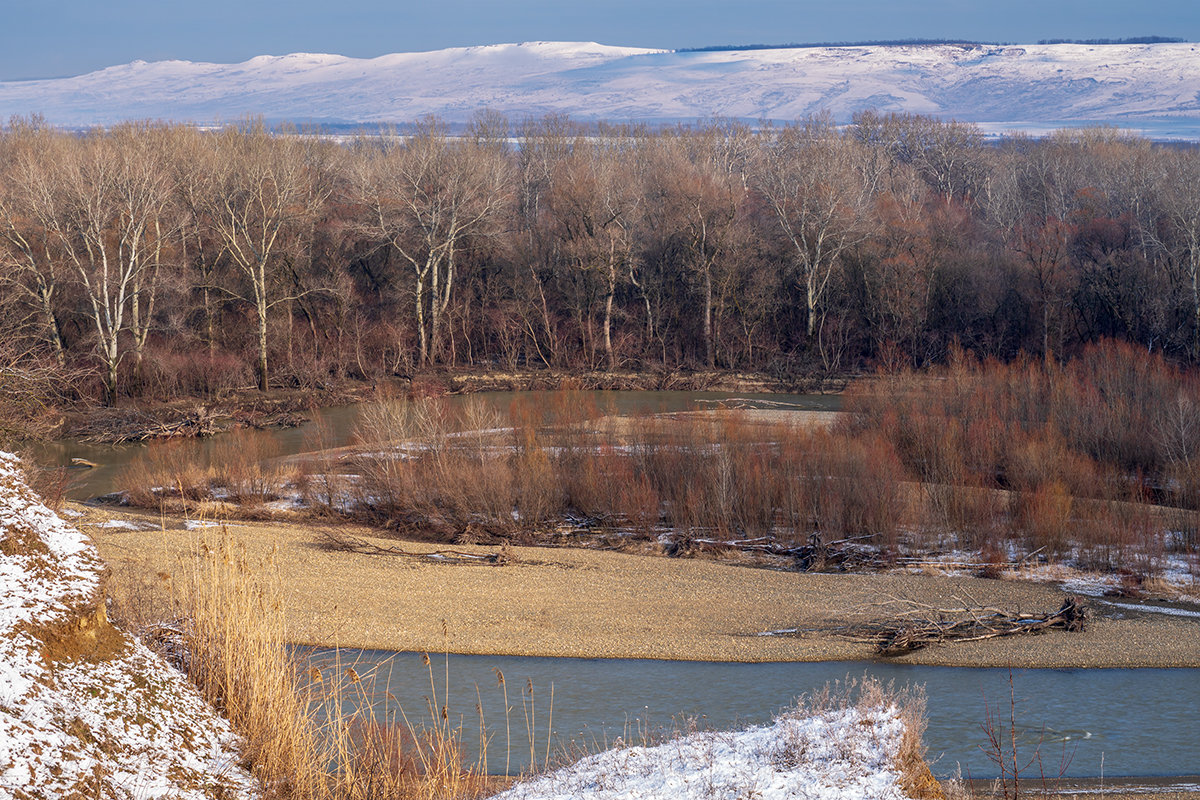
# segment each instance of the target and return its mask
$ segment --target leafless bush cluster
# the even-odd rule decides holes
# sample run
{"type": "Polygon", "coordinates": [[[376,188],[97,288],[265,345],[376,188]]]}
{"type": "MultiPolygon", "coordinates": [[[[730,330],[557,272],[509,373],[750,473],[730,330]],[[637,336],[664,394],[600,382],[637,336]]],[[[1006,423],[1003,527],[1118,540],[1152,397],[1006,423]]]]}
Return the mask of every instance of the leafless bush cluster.
{"type": "MultiPolygon", "coordinates": [[[[1009,360],[1021,351],[1060,357],[1109,336],[1195,363],[1200,357],[1200,155],[1098,128],[988,146],[975,127],[921,117],[863,114],[844,129],[821,116],[756,131],[731,122],[684,129],[586,128],[556,117],[515,126],[491,115],[455,132],[434,121],[345,142],[248,123],[216,131],[141,123],[78,134],[56,131],[35,120],[16,120],[0,131],[0,332],[38,363],[85,371],[71,394],[107,401],[217,394],[247,385],[323,388],[351,378],[372,381],[441,365],[492,369],[713,368],[764,370],[790,382],[875,364],[890,368],[943,362],[955,339],[986,355],[1009,360]]],[[[1190,438],[1187,409],[1180,405],[1172,436],[1190,438]]]]}
{"type": "Polygon", "coordinates": [[[279,450],[274,440],[247,430],[238,430],[222,436],[208,452],[199,450],[189,441],[172,439],[148,444],[143,455],[124,469],[118,479],[128,501],[135,505],[174,511],[192,511],[203,501],[225,501],[251,508],[279,499],[285,487],[293,485],[296,479],[295,471],[278,460],[279,450]]]}
{"type": "Polygon", "coordinates": [[[977,361],[960,352],[949,367],[930,373],[907,371],[862,384],[847,397],[848,434],[878,436],[890,443],[901,465],[921,486],[928,527],[969,537],[963,544],[980,548],[1001,524],[1030,550],[1059,556],[1081,546],[1081,560],[1099,568],[1151,567],[1163,550],[1167,530],[1180,534],[1182,545],[1194,549],[1197,514],[1194,473],[1200,449],[1181,413],[1200,399],[1200,385],[1194,376],[1131,346],[1109,342],[1091,348],[1064,365],[1024,359],[1007,364],[977,361]]]}
{"type": "Polygon", "coordinates": [[[43,437],[52,434],[56,429],[59,416],[57,408],[77,398],[72,391],[72,380],[78,380],[79,375],[47,358],[35,348],[22,348],[11,342],[0,342],[0,445],[10,446],[15,442],[43,437]]]}
{"type": "Polygon", "coordinates": [[[364,409],[354,451],[320,449],[297,465],[274,457],[264,437],[244,431],[224,439],[200,463],[175,441],[155,445],[121,479],[131,501],[152,507],[219,500],[255,507],[295,494],[311,513],[355,517],[445,542],[572,541],[574,537],[648,543],[672,554],[736,551],[792,558],[804,569],[862,562],[856,546],[872,547],[872,563],[954,549],[973,552],[996,569],[1028,560],[1065,560],[1089,569],[1126,572],[1134,584],[1162,570],[1169,552],[1196,553],[1200,517],[1194,473],[1200,452],[1178,412],[1200,399],[1200,386],[1190,374],[1123,344],[1108,343],[1068,363],[976,361],[962,353],[943,371],[885,374],[852,388],[843,420],[833,427],[806,424],[804,415],[730,410],[649,416],[607,415],[583,394],[567,391],[521,396],[503,410],[484,396],[453,404],[442,398],[386,399],[364,409]]]}
{"type": "Polygon", "coordinates": [[[573,408],[570,392],[514,403],[505,416],[478,403],[457,416],[440,400],[384,402],[368,414],[362,434],[367,451],[352,468],[359,476],[345,487],[348,506],[378,521],[448,539],[480,541],[606,531],[662,541],[671,552],[757,546],[776,552],[782,545],[817,554],[825,543],[853,540],[874,546],[887,558],[953,547],[980,553],[987,562],[1010,564],[1014,558],[1065,559],[1088,568],[1147,576],[1161,570],[1167,550],[1195,551],[1199,516],[1189,470],[1199,456],[1173,426],[1177,407],[1200,393],[1193,377],[1125,345],[1106,344],[1067,364],[977,362],[963,355],[939,374],[907,372],[866,382],[847,398],[849,415],[833,429],[795,424],[785,415],[766,418],[739,411],[642,417],[603,416],[592,407],[573,408]]]}
{"type": "Polygon", "coordinates": [[[361,434],[366,452],[352,468],[359,476],[350,489],[356,508],[383,522],[447,537],[504,538],[523,535],[552,535],[565,523],[573,530],[608,530],[643,536],[665,534],[683,540],[698,537],[715,541],[765,536],[788,542],[806,542],[812,532],[832,538],[857,535],[894,542],[903,509],[898,461],[876,441],[849,441],[821,430],[753,420],[734,410],[713,416],[631,417],[597,416],[594,407],[574,407],[571,393],[549,395],[543,402],[516,401],[505,416],[481,410],[481,402],[455,417],[440,400],[384,402],[366,414],[361,434]]]}

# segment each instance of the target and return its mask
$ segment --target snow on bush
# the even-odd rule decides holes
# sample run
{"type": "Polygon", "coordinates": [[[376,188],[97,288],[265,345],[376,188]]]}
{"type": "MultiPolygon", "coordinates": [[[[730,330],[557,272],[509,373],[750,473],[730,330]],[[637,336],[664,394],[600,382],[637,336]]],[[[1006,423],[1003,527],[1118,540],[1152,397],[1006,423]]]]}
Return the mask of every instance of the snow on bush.
{"type": "Polygon", "coordinates": [[[238,765],[237,739],[229,727],[202,699],[187,680],[146,648],[107,626],[100,586],[103,564],[89,541],[42,504],[27,487],[15,456],[0,452],[0,800],[84,796],[122,799],[248,797],[256,793],[252,779],[238,765]],[[74,639],[101,645],[72,648],[74,639]]]}
{"type": "Polygon", "coordinates": [[[900,800],[905,797],[897,765],[905,730],[904,714],[893,704],[872,707],[855,707],[813,712],[799,708],[781,715],[770,725],[737,732],[707,732],[690,734],[656,746],[621,747],[591,756],[572,765],[521,784],[497,796],[494,800],[700,800],[708,798],[753,798],[763,800],[801,797],[816,800],[856,799],[900,800]]]}

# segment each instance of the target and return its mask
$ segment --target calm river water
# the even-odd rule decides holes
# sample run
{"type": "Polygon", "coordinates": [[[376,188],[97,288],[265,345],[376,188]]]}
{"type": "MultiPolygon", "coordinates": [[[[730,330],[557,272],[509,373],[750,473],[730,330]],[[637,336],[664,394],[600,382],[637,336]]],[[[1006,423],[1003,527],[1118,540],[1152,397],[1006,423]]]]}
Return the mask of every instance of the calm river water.
{"type": "MultiPolygon", "coordinates": [[[[598,409],[615,413],[651,413],[710,408],[717,404],[742,401],[745,406],[803,410],[838,410],[842,401],[840,395],[800,395],[678,391],[658,392],[636,391],[592,391],[578,393],[585,402],[593,402],[598,409]]],[[[68,499],[83,500],[119,490],[121,471],[145,455],[147,444],[109,445],[90,444],[74,440],[61,440],[32,446],[28,449],[44,464],[68,466],[73,458],[81,458],[99,465],[95,468],[74,470],[68,499]]],[[[352,444],[362,406],[352,405],[318,410],[310,422],[297,428],[250,431],[248,435],[263,438],[277,456],[290,456],[326,447],[338,447],[352,444]]],[[[496,405],[499,410],[506,411],[514,400],[535,399],[540,392],[488,392],[445,398],[452,405],[474,398],[496,405]]],[[[211,457],[222,437],[180,440],[175,443],[182,455],[202,461],[211,457]]]]}
{"type": "MultiPolygon", "coordinates": [[[[449,655],[449,712],[462,722],[469,745],[478,739],[477,689],[491,735],[488,763],[491,770],[503,772],[505,753],[504,700],[493,669],[502,671],[508,685],[514,770],[528,760],[529,747],[521,691],[532,680],[536,700],[538,753],[544,752],[552,685],[554,744],[611,742],[618,737],[640,742],[639,730],[668,728],[694,717],[702,728],[723,729],[766,721],[800,694],[811,692],[830,682],[871,675],[885,682],[925,687],[929,723],[924,738],[935,773],[944,777],[961,769],[963,777],[988,778],[998,773],[980,746],[987,742],[982,726],[989,708],[1007,724],[1010,708],[1010,671],[854,662],[736,664],[668,661],[471,656],[449,655]]],[[[1064,756],[1069,758],[1066,777],[1200,775],[1200,669],[1091,669],[1087,670],[1012,670],[1011,685],[1019,734],[1018,753],[1022,764],[1039,750],[1046,776],[1057,777],[1064,756]]],[[[431,677],[419,654],[372,651],[302,650],[323,668],[338,663],[372,675],[378,710],[403,708],[409,719],[426,720],[431,677]]],[[[445,656],[431,655],[439,703],[444,701],[445,656]]],[[[1039,774],[1036,763],[1025,771],[1031,779],[1039,774]]]]}

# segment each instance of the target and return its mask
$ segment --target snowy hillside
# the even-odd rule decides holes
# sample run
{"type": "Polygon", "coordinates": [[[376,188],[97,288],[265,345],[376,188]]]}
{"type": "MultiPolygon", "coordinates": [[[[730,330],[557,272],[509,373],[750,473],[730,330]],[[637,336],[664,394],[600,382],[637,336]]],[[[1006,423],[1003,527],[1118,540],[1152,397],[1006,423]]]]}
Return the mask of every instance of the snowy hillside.
{"type": "Polygon", "coordinates": [[[15,457],[0,452],[0,800],[53,800],[70,797],[102,797],[114,800],[236,798],[259,796],[253,780],[239,765],[238,743],[228,724],[207,705],[186,678],[142,645],[118,632],[106,621],[100,584],[104,565],[87,539],[44,506],[25,485],[15,457]]]}
{"type": "Polygon", "coordinates": [[[338,123],[406,122],[432,113],[454,123],[469,120],[478,109],[493,108],[516,118],[560,112],[582,120],[691,120],[714,116],[787,120],[825,109],[843,121],[862,108],[932,114],[980,123],[992,130],[1019,128],[1035,130],[1091,122],[1112,123],[1157,134],[1200,138],[1200,45],[863,46],[710,52],[669,52],[581,43],[542,43],[461,48],[360,59],[331,55],[261,56],[233,65],[176,61],[131,63],[76,77],[51,80],[0,82],[0,118],[39,113],[55,124],[76,126],[148,118],[202,122],[229,121],[251,113],[268,119],[338,123]]]}

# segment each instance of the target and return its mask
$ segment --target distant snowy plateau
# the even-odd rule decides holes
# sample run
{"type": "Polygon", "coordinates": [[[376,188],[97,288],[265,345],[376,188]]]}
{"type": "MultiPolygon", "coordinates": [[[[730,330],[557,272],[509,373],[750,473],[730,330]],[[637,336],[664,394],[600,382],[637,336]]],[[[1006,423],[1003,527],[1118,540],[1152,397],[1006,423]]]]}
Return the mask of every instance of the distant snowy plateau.
{"type": "Polygon", "coordinates": [[[387,55],[370,59],[314,54],[260,56],[238,64],[195,63],[186,61],[136,62],[70,78],[0,82],[0,119],[37,113],[58,126],[85,126],[134,119],[160,119],[200,123],[229,122],[251,114],[272,121],[341,125],[412,121],[431,114],[450,122],[466,122],[481,109],[493,109],[515,119],[561,112],[580,120],[675,122],[718,117],[789,120],[827,109],[840,122],[865,109],[927,114],[977,123],[992,133],[1020,129],[1033,132],[1092,123],[1119,125],[1158,138],[1200,139],[1200,44],[968,46],[856,46],[708,52],[673,52],[583,43],[523,43],[387,55]]]}

